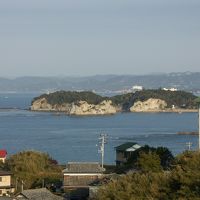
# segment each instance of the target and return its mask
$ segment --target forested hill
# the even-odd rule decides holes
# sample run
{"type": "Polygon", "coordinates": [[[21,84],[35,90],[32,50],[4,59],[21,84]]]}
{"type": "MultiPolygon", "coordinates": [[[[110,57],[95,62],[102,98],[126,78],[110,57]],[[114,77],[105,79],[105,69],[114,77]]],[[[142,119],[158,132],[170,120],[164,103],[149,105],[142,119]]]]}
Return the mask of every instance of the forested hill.
{"type": "Polygon", "coordinates": [[[63,91],[59,91],[52,93],[48,94],[44,94],[40,96],[33,99],[32,103],[37,100],[40,99],[45,98],[49,104],[53,105],[58,104],[56,105],[61,105],[64,103],[77,103],[80,101],[85,101],[90,104],[94,104],[96,105],[103,101],[104,100],[111,100],[113,104],[113,105],[122,107],[122,110],[128,110],[135,102],[140,101],[145,101],[151,98],[164,100],[167,104],[167,107],[171,109],[172,105],[176,106],[176,107],[188,109],[192,109],[196,107],[195,100],[197,97],[191,93],[183,91],[166,91],[159,89],[157,90],[148,90],[138,91],[134,93],[130,93],[111,97],[103,97],[92,92],[88,91],[79,92],[63,91]]]}
{"type": "Polygon", "coordinates": [[[191,93],[183,91],[165,91],[160,89],[158,90],[145,90],[137,92],[132,96],[131,103],[138,101],[144,101],[149,99],[150,98],[154,98],[163,100],[167,103],[167,107],[171,108],[172,106],[173,105],[180,108],[184,108],[191,109],[196,107],[195,100],[197,97],[191,93]]]}
{"type": "Polygon", "coordinates": [[[57,104],[60,105],[64,103],[76,103],[80,101],[85,101],[90,104],[98,104],[104,100],[108,99],[110,98],[104,97],[103,97],[92,92],[88,91],[79,92],[73,91],[59,91],[52,93],[48,94],[44,94],[40,96],[33,99],[32,103],[38,99],[45,98],[49,104],[53,105],[57,104]]]}

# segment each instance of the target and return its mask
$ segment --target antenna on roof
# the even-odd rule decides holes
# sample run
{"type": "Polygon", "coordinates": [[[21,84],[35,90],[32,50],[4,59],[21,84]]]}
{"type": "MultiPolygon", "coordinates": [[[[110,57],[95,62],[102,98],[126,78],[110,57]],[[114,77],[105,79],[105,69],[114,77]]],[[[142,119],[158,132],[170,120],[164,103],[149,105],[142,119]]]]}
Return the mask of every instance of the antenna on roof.
{"type": "Polygon", "coordinates": [[[101,166],[103,170],[104,168],[104,147],[107,142],[107,136],[108,138],[107,134],[100,134],[99,140],[101,141],[99,141],[100,145],[100,150],[99,148],[98,152],[101,153],[101,166]]]}

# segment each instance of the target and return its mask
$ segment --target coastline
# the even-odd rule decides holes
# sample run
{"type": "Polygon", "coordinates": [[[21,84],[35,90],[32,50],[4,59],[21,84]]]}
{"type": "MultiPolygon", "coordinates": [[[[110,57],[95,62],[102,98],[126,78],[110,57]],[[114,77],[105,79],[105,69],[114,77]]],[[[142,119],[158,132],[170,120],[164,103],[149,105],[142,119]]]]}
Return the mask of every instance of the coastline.
{"type": "Polygon", "coordinates": [[[199,111],[196,109],[165,109],[163,110],[150,110],[136,111],[132,112],[135,113],[181,113],[179,114],[184,113],[194,113],[199,111]]]}
{"type": "Polygon", "coordinates": [[[55,115],[64,114],[68,115],[69,116],[104,116],[113,115],[126,112],[129,113],[180,113],[178,114],[185,113],[196,113],[199,111],[196,109],[172,109],[156,110],[149,110],[133,111],[135,112],[131,111],[117,111],[116,113],[112,113],[111,115],[111,113],[99,114],[80,114],[82,115],[74,114],[70,114],[66,112],[68,111],[54,110],[48,110],[46,109],[42,110],[44,109],[34,110],[28,109],[29,111],[34,112],[45,112],[54,113],[55,115]]]}

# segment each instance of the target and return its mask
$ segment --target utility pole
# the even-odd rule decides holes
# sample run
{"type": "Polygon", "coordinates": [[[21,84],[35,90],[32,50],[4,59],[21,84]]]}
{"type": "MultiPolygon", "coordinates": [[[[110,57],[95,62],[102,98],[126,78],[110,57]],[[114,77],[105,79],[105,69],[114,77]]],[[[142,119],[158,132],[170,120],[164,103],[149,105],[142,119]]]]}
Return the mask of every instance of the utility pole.
{"type": "Polygon", "coordinates": [[[18,186],[18,178],[16,176],[15,183],[15,189],[17,192],[18,186]]]}
{"type": "Polygon", "coordinates": [[[45,181],[46,180],[42,179],[42,188],[46,187],[45,186],[45,181]]]}
{"type": "Polygon", "coordinates": [[[200,152],[200,97],[199,97],[195,100],[198,106],[198,128],[199,130],[198,129],[199,135],[198,133],[199,136],[198,149],[200,152]]]}
{"type": "Polygon", "coordinates": [[[100,139],[99,144],[100,142],[100,148],[98,152],[101,153],[101,166],[103,170],[104,168],[104,151],[105,145],[107,142],[107,134],[100,134],[99,141],[100,139]]]}
{"type": "Polygon", "coordinates": [[[192,143],[191,142],[187,142],[186,145],[187,146],[189,151],[191,150],[192,143]]]}
{"type": "Polygon", "coordinates": [[[199,100],[198,107],[198,121],[199,135],[199,151],[200,149],[200,102],[199,100]]]}
{"type": "Polygon", "coordinates": [[[22,179],[21,184],[21,192],[23,192],[24,188],[24,181],[22,179]]]}

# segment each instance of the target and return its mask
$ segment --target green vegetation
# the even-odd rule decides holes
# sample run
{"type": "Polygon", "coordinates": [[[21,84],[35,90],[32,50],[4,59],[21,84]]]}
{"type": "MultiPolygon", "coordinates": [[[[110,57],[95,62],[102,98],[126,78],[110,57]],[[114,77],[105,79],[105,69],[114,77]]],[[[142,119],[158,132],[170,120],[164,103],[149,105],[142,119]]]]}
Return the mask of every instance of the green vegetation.
{"type": "Polygon", "coordinates": [[[111,97],[110,98],[112,101],[114,105],[121,106],[123,111],[128,111],[131,106],[132,106],[131,101],[133,94],[134,93],[126,93],[128,94],[118,95],[111,97]]]}
{"type": "Polygon", "coordinates": [[[190,93],[183,91],[165,91],[160,89],[158,90],[147,90],[139,91],[134,94],[132,98],[132,101],[133,103],[139,100],[141,101],[145,101],[149,99],[150,98],[162,99],[162,100],[166,101],[168,109],[169,108],[173,107],[171,106],[173,105],[180,108],[186,108],[191,109],[196,107],[195,101],[196,97],[196,96],[191,93],[190,93]]]}
{"type": "Polygon", "coordinates": [[[56,164],[58,163],[54,160],[47,154],[35,151],[24,151],[13,155],[6,160],[6,162],[2,168],[2,169],[11,171],[14,175],[14,179],[18,181],[18,186],[20,186],[23,180],[24,184],[24,188],[26,189],[31,188],[41,187],[44,180],[45,184],[46,184],[54,182],[58,182],[62,178],[61,167],[56,164]]]}
{"type": "Polygon", "coordinates": [[[96,199],[99,200],[144,200],[148,199],[152,200],[156,199],[157,200],[182,199],[195,200],[200,199],[200,152],[191,151],[187,151],[176,157],[172,165],[170,170],[166,171],[162,170],[154,170],[148,171],[145,166],[150,166],[148,161],[152,160],[152,166],[160,166],[154,162],[160,160],[154,154],[150,153],[146,154],[147,153],[140,154],[141,157],[139,158],[141,166],[144,170],[121,176],[117,180],[113,180],[106,184],[102,186],[98,192],[96,199]],[[145,162],[148,165],[144,165],[145,162]]]}
{"type": "Polygon", "coordinates": [[[148,172],[152,171],[153,172],[157,172],[161,171],[162,167],[161,168],[161,163],[159,155],[154,152],[150,152],[146,153],[145,152],[141,152],[139,155],[137,163],[138,168],[143,172],[148,172]]]}
{"type": "Polygon", "coordinates": [[[116,104],[119,105],[119,104],[123,106],[121,107],[125,110],[129,109],[135,102],[140,101],[145,101],[151,98],[161,99],[162,100],[166,101],[168,109],[169,108],[171,108],[173,104],[175,107],[182,108],[192,109],[197,107],[196,102],[195,103],[196,96],[191,93],[183,91],[166,91],[159,89],[155,90],[148,90],[138,91],[134,93],[130,93],[122,95],[111,97],[111,99],[115,105],[116,104]]]}
{"type": "Polygon", "coordinates": [[[196,97],[196,96],[191,93],[186,92],[182,91],[166,91],[159,89],[157,90],[148,90],[138,91],[134,93],[130,93],[111,97],[103,97],[94,93],[89,91],[79,92],[63,91],[59,91],[52,93],[48,94],[44,94],[40,96],[33,99],[32,103],[36,100],[42,98],[43,98],[47,99],[48,103],[53,105],[57,104],[60,105],[64,103],[77,103],[80,101],[85,101],[89,103],[90,104],[98,104],[104,100],[111,100],[115,106],[120,106],[122,109],[122,111],[129,111],[129,109],[135,102],[140,101],[145,101],[149,99],[150,98],[155,98],[163,100],[165,100],[167,104],[167,108],[171,108],[173,104],[175,107],[182,108],[192,109],[197,107],[197,105],[195,101],[196,97]]]}
{"type": "Polygon", "coordinates": [[[41,98],[45,98],[49,104],[53,105],[57,104],[60,105],[64,103],[77,103],[80,101],[85,101],[89,103],[90,104],[97,104],[101,102],[106,99],[108,98],[104,97],[101,97],[101,96],[89,91],[80,92],[64,91],[59,91],[52,93],[48,94],[44,94],[40,96],[33,99],[32,103],[36,100],[41,98]]]}
{"type": "Polygon", "coordinates": [[[171,164],[174,160],[174,157],[167,147],[158,147],[156,148],[146,145],[133,152],[127,163],[124,167],[125,171],[126,170],[133,168],[136,168],[140,170],[147,171],[158,171],[161,169],[166,170],[170,168],[171,164]]]}

